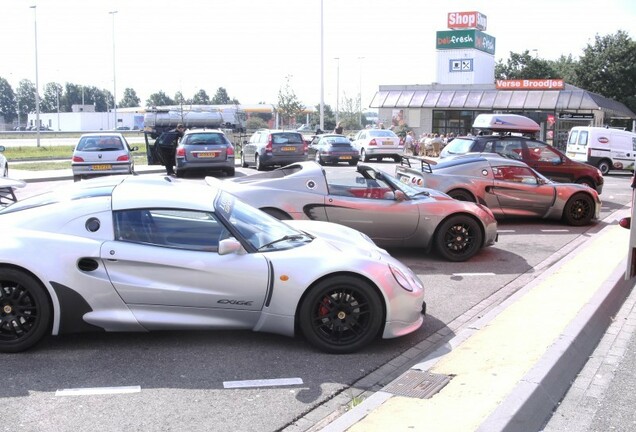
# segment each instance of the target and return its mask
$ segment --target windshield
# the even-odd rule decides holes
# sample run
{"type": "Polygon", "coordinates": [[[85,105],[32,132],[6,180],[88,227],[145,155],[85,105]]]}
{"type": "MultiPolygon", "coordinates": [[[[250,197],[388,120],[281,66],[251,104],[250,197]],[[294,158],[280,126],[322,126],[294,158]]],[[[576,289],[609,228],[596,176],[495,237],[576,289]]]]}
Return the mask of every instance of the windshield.
{"type": "Polygon", "coordinates": [[[447,145],[444,149],[446,153],[451,154],[463,154],[467,153],[471,151],[471,147],[474,141],[470,139],[455,138],[454,140],[447,145]]]}
{"type": "Polygon", "coordinates": [[[387,173],[382,173],[381,178],[388,183],[394,188],[400,190],[405,193],[406,196],[412,199],[419,199],[424,198],[429,195],[420,188],[415,188],[401,181],[395,177],[387,173]]]}
{"type": "Polygon", "coordinates": [[[250,245],[254,250],[267,251],[288,249],[301,246],[313,240],[313,237],[294,229],[275,218],[242,202],[227,192],[221,192],[215,204],[215,212],[225,219],[250,245]]]}

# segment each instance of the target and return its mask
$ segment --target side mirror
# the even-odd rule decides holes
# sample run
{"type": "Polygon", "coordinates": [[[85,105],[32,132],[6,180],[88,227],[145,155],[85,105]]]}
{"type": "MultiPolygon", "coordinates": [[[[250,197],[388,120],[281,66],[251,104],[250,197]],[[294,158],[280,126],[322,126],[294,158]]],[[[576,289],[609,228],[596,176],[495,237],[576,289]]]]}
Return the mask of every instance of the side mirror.
{"type": "Polygon", "coordinates": [[[224,255],[228,254],[235,253],[241,250],[242,246],[240,242],[234,238],[228,238],[220,241],[218,248],[218,255],[224,255]]]}

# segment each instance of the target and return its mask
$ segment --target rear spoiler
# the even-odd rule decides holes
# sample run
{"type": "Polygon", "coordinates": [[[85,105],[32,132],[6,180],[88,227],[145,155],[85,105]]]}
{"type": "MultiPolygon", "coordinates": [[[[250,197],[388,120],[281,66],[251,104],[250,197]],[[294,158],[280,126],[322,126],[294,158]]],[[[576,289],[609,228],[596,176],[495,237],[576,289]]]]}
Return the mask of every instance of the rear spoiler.
{"type": "Polygon", "coordinates": [[[436,161],[424,158],[425,157],[415,156],[403,155],[401,160],[400,165],[405,166],[409,168],[418,169],[422,172],[432,173],[432,166],[437,165],[436,161]]]}

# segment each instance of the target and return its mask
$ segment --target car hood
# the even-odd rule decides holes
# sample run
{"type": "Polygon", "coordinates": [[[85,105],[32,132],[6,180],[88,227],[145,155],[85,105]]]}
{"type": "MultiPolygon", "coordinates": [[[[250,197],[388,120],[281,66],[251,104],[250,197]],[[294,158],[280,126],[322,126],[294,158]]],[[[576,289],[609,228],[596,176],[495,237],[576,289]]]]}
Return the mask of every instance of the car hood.
{"type": "Polygon", "coordinates": [[[329,243],[339,250],[344,252],[353,253],[381,260],[383,256],[391,256],[387,251],[379,247],[366,235],[354,229],[342,225],[329,222],[306,220],[285,220],[284,223],[298,230],[305,232],[321,239],[329,243]]]}

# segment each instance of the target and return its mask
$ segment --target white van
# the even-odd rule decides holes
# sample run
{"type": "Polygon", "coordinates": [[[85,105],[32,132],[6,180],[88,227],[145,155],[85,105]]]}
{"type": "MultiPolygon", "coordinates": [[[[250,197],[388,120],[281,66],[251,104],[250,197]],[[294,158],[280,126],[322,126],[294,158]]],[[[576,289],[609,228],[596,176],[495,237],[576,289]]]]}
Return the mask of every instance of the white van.
{"type": "Polygon", "coordinates": [[[573,127],[569,133],[567,148],[567,157],[598,167],[603,175],[607,174],[610,170],[634,170],[636,154],[636,133],[622,130],[602,127],[573,127]]]}

